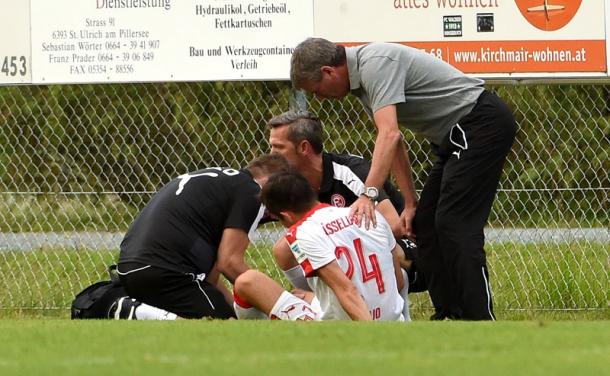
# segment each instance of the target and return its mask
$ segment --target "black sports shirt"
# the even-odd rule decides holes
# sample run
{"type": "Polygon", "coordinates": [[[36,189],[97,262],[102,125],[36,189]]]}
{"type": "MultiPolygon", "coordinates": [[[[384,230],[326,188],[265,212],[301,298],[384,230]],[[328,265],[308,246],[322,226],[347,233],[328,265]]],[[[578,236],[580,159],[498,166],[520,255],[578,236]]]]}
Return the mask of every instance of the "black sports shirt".
{"type": "MultiPolygon", "coordinates": [[[[333,206],[342,207],[350,206],[359,196],[362,191],[370,169],[370,163],[362,158],[353,155],[330,153],[323,152],[323,177],[320,189],[318,195],[318,200],[333,206]]],[[[404,208],[404,199],[398,190],[387,179],[382,190],[379,190],[379,201],[389,198],[392,204],[400,215],[404,208]]]]}
{"type": "Polygon", "coordinates": [[[247,170],[236,170],[228,168],[208,168],[182,175],[165,185],[150,201],[131,225],[121,244],[119,263],[133,262],[186,273],[208,273],[216,261],[217,251],[224,229],[229,228],[239,228],[250,234],[255,229],[263,213],[262,206],[258,199],[260,188],[247,170]]]}

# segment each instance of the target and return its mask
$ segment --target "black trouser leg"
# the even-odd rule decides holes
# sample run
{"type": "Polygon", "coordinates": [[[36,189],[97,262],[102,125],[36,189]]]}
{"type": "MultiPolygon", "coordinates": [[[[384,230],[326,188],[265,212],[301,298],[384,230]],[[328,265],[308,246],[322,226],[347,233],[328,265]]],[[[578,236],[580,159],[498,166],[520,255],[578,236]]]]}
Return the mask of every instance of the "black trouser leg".
{"type": "Polygon", "coordinates": [[[516,127],[511,111],[496,95],[486,92],[480,98],[472,112],[456,125],[441,145],[434,148],[438,158],[429,175],[421,195],[415,218],[415,227],[420,253],[421,264],[426,274],[429,292],[435,308],[437,318],[451,317],[472,320],[494,320],[493,307],[484,248],[484,228],[491,209],[504,163],[514,139],[516,127]]]}
{"type": "Polygon", "coordinates": [[[493,307],[484,248],[484,230],[496,193],[505,160],[514,139],[516,128],[512,113],[500,99],[491,93],[486,93],[480,99],[475,109],[456,126],[446,142],[438,149],[439,157],[446,160],[443,169],[435,221],[438,240],[446,267],[456,285],[462,318],[469,320],[494,320],[493,307]]]}
{"type": "Polygon", "coordinates": [[[443,257],[443,253],[439,245],[436,229],[436,217],[437,205],[439,198],[443,167],[442,161],[439,160],[432,168],[429,174],[419,200],[414,222],[419,254],[419,267],[425,275],[429,294],[435,309],[435,313],[432,318],[441,320],[447,317],[455,317],[460,315],[457,304],[457,292],[454,288],[449,271],[446,267],[443,257]]]}

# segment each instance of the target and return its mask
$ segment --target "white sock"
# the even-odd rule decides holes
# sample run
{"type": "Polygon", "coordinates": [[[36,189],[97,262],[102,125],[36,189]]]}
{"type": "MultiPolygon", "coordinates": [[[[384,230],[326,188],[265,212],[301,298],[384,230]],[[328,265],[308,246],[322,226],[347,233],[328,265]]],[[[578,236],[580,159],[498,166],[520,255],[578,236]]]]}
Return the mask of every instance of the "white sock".
{"type": "Polygon", "coordinates": [[[280,296],[272,308],[269,317],[273,319],[296,321],[296,320],[313,321],[319,319],[321,312],[317,312],[310,304],[303,300],[286,291],[284,291],[280,296]]]}
{"type": "Polygon", "coordinates": [[[269,319],[268,315],[254,307],[243,307],[238,304],[234,302],[234,310],[238,319],[243,320],[247,319],[250,320],[267,320],[269,319]]]}
{"type": "Polygon", "coordinates": [[[308,284],[302,269],[300,265],[298,265],[290,269],[283,271],[284,274],[294,287],[304,290],[311,291],[311,289],[308,284]]]}
{"type": "Polygon", "coordinates": [[[254,307],[251,304],[234,292],[234,301],[233,305],[237,318],[240,320],[248,319],[253,320],[265,320],[269,319],[268,315],[254,307]]]}
{"type": "Polygon", "coordinates": [[[166,311],[162,309],[151,306],[144,303],[142,303],[136,308],[135,313],[137,320],[176,320],[177,316],[176,314],[166,311]]]}

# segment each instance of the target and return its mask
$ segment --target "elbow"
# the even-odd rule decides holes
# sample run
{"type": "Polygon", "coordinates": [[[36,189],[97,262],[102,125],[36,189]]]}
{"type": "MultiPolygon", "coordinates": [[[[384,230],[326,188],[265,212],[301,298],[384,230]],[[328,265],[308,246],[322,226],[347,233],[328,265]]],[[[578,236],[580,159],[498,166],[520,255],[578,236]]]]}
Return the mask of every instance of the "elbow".
{"type": "Polygon", "coordinates": [[[288,270],[298,265],[298,264],[291,251],[288,245],[285,241],[280,241],[275,244],[272,249],[272,252],[278,266],[283,270],[288,270]]]}
{"type": "Polygon", "coordinates": [[[378,142],[381,141],[386,145],[387,145],[391,148],[397,148],[400,144],[403,136],[399,128],[394,128],[392,129],[388,129],[381,131],[378,135],[378,142]]]}
{"type": "Polygon", "coordinates": [[[402,138],[402,134],[399,128],[397,127],[387,130],[385,136],[392,144],[398,144],[402,138]]]}
{"type": "Polygon", "coordinates": [[[238,260],[230,258],[232,259],[220,260],[218,262],[218,271],[227,279],[233,284],[238,276],[246,270],[247,268],[243,262],[238,262],[238,260]]]}
{"type": "Polygon", "coordinates": [[[232,276],[230,265],[226,263],[219,263],[218,266],[218,270],[220,274],[221,274],[231,281],[235,282],[234,281],[236,277],[234,278],[230,278],[231,274],[232,276]]]}

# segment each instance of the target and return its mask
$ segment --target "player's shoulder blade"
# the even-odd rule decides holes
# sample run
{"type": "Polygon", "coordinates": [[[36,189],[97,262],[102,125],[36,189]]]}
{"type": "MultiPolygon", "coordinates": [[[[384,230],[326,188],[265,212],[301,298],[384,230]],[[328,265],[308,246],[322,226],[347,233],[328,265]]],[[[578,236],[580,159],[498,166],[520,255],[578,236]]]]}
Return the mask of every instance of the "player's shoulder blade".
{"type": "Polygon", "coordinates": [[[177,196],[190,191],[199,191],[203,189],[216,189],[229,191],[235,187],[239,187],[242,182],[252,181],[251,177],[242,171],[230,168],[222,167],[210,167],[180,175],[174,180],[175,186],[175,193],[177,196]],[[190,187],[197,188],[194,190],[189,190],[190,187]]]}
{"type": "Polygon", "coordinates": [[[360,165],[367,162],[360,156],[351,154],[341,153],[329,153],[329,156],[333,162],[350,167],[360,165]]]}

